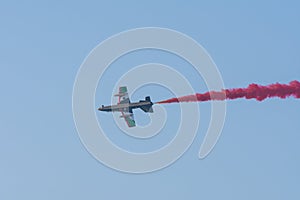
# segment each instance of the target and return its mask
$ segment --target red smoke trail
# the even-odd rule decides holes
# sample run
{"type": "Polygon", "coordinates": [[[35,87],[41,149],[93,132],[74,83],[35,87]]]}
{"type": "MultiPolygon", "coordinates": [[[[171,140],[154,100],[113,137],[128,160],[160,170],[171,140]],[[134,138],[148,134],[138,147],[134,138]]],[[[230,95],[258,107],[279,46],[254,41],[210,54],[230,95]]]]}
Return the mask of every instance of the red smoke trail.
{"type": "Polygon", "coordinates": [[[296,98],[300,98],[300,82],[295,80],[287,84],[279,84],[279,83],[263,86],[256,84],[251,84],[246,88],[225,89],[220,91],[212,91],[201,94],[199,93],[193,95],[189,95],[176,98],[173,98],[158,102],[156,102],[160,104],[167,103],[190,102],[203,101],[216,100],[235,99],[239,98],[254,99],[261,101],[267,98],[275,97],[284,98],[291,96],[296,98]]]}

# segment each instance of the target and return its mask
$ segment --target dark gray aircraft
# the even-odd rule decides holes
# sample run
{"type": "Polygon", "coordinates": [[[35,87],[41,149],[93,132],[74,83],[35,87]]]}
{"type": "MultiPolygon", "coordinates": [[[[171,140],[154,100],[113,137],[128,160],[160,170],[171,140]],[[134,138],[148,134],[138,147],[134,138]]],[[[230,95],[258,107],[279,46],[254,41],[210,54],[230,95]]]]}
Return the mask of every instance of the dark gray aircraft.
{"type": "Polygon", "coordinates": [[[102,107],[98,108],[99,111],[114,112],[121,112],[121,118],[124,118],[128,126],[128,127],[132,127],[136,126],[134,118],[133,111],[131,110],[138,108],[142,109],[144,112],[148,112],[153,113],[153,109],[152,106],[153,104],[149,96],[145,97],[145,100],[140,100],[139,102],[135,102],[131,103],[128,94],[126,85],[121,87],[119,87],[119,93],[114,96],[119,96],[119,100],[117,104],[117,105],[106,106],[102,105],[102,107]]]}

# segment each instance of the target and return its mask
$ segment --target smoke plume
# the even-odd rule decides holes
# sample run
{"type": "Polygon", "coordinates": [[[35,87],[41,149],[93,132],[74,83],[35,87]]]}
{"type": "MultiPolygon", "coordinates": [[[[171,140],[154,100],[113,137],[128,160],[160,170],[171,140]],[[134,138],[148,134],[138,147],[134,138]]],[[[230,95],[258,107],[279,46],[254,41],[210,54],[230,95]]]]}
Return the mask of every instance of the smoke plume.
{"type": "Polygon", "coordinates": [[[156,103],[163,104],[168,103],[191,102],[198,102],[214,100],[229,100],[241,98],[250,99],[255,99],[259,101],[266,100],[264,99],[269,98],[278,97],[283,99],[289,97],[300,98],[300,82],[295,80],[287,84],[283,84],[277,83],[264,86],[256,84],[250,84],[248,87],[244,88],[224,89],[220,91],[212,91],[204,93],[198,93],[191,95],[184,96],[175,98],[168,99],[156,103]]]}

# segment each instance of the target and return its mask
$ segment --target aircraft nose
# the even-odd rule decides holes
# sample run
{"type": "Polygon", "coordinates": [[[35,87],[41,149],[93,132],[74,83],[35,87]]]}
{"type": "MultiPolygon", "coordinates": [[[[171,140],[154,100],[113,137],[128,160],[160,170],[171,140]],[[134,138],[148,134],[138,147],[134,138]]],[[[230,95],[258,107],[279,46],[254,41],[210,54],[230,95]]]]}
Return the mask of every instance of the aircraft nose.
{"type": "Polygon", "coordinates": [[[103,105],[97,109],[100,111],[102,111],[104,107],[104,105],[103,105]]]}

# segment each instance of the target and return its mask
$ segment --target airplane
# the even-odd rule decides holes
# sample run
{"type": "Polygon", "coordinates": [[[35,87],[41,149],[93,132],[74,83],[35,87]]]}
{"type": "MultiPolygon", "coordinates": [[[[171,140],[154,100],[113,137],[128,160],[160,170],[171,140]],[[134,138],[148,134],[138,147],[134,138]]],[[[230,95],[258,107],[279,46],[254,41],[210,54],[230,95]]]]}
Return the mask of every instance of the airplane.
{"type": "Polygon", "coordinates": [[[151,102],[150,96],[146,96],[144,100],[140,100],[139,102],[135,102],[131,103],[128,94],[126,85],[121,87],[119,87],[119,92],[120,93],[113,95],[118,97],[119,99],[117,104],[115,105],[106,106],[102,105],[98,110],[100,111],[113,112],[121,112],[121,114],[120,118],[124,118],[129,128],[130,127],[134,127],[136,126],[133,113],[133,109],[139,108],[148,113],[153,113],[153,107],[152,109],[153,102],[151,102]]]}

